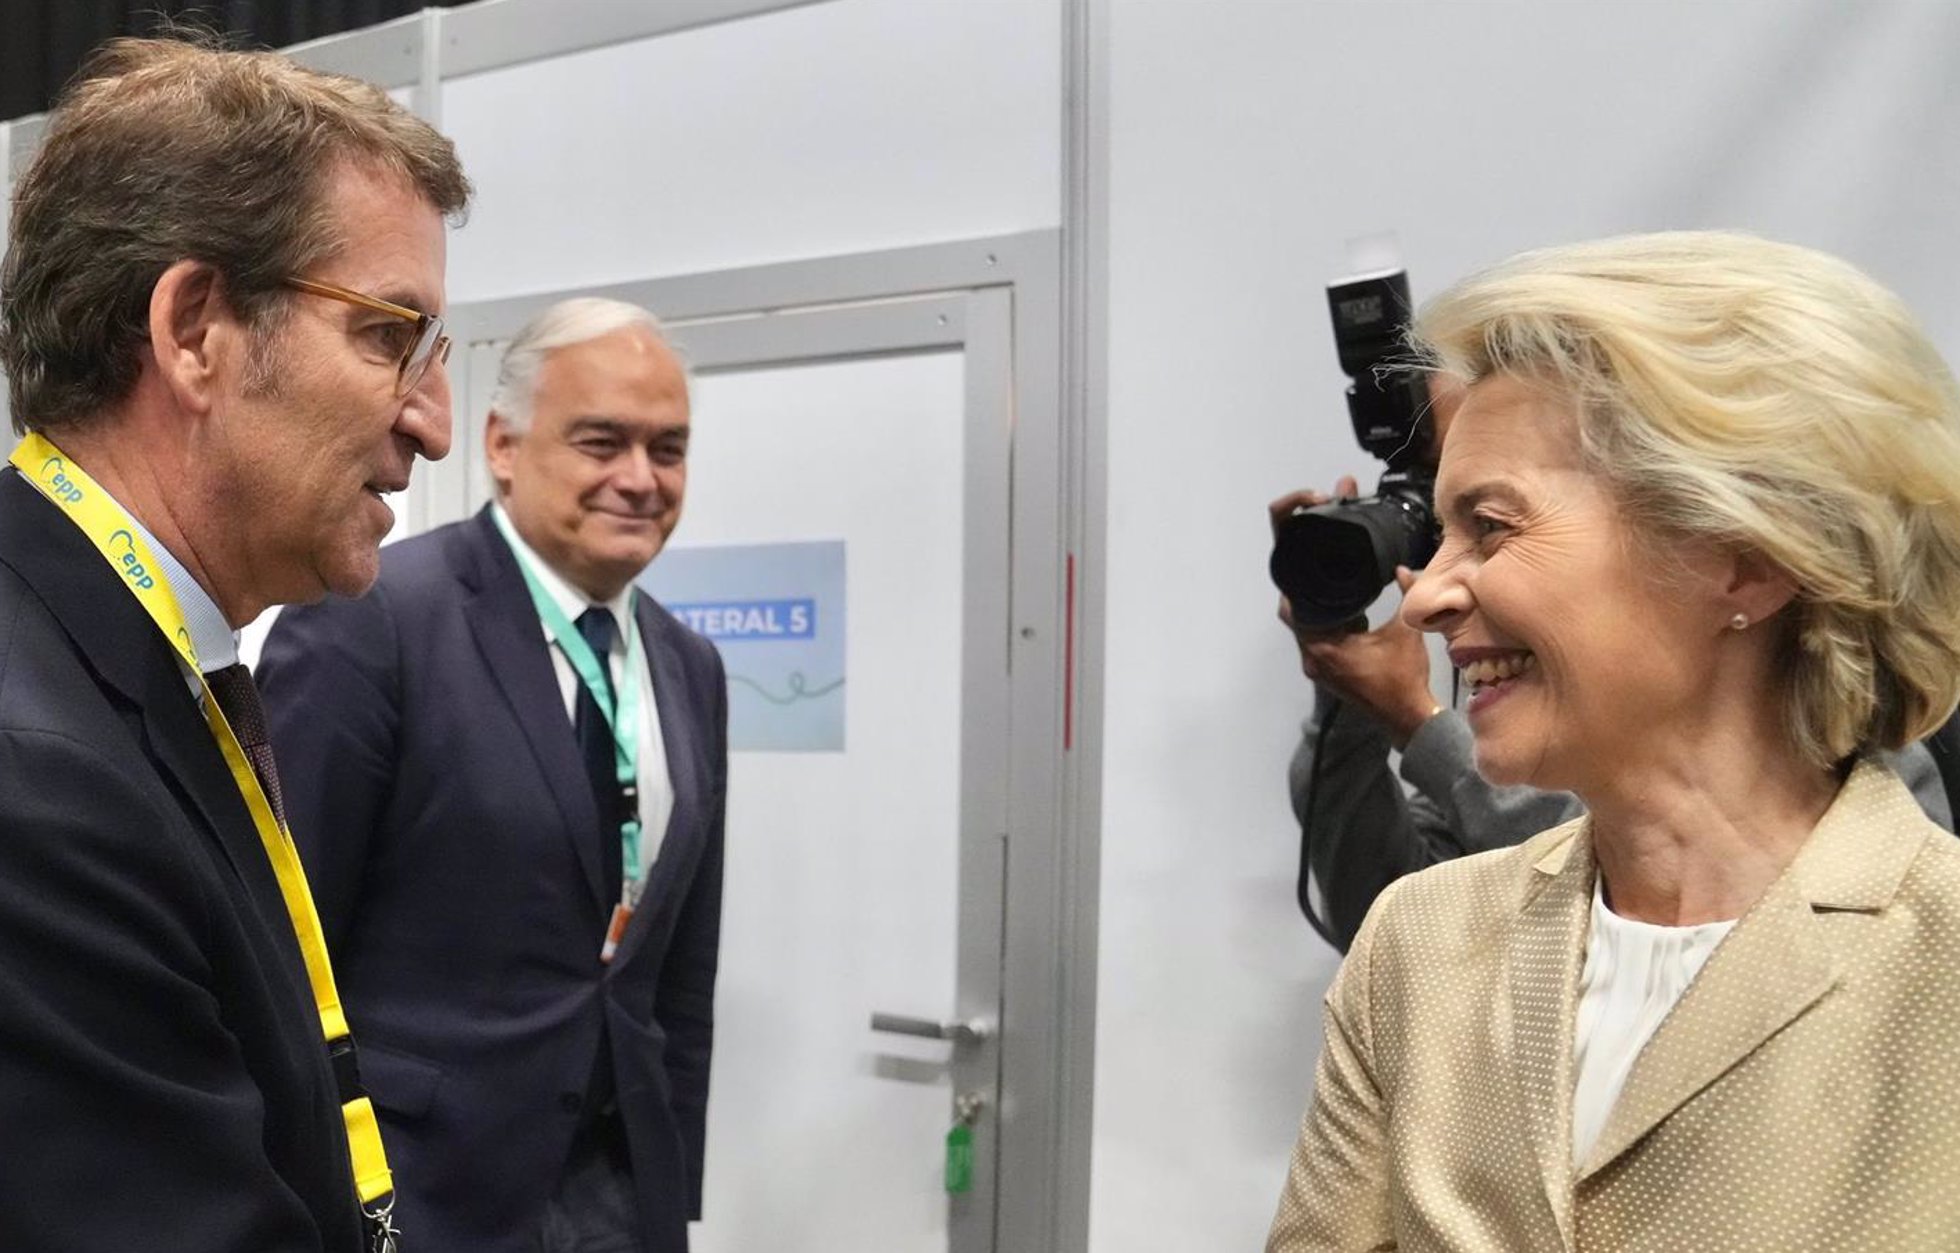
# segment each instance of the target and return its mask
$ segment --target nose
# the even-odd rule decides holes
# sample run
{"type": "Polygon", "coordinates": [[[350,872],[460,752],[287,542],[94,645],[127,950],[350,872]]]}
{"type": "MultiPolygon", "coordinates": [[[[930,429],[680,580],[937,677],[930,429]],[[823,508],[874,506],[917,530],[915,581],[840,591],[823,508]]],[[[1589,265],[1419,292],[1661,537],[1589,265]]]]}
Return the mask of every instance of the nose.
{"type": "Polygon", "coordinates": [[[1417,630],[1434,633],[1445,632],[1469,612],[1474,602],[1465,581],[1452,565],[1439,559],[1420,572],[1405,594],[1399,616],[1404,624],[1417,630]]]}
{"type": "Polygon", "coordinates": [[[412,443],[416,452],[429,461],[439,461],[449,453],[452,440],[452,412],[450,383],[445,364],[439,360],[432,363],[422,378],[404,400],[395,425],[396,431],[412,443]]]}
{"type": "Polygon", "coordinates": [[[624,495],[639,497],[651,495],[660,489],[652,456],[646,447],[634,443],[617,459],[613,481],[615,488],[624,495]]]}

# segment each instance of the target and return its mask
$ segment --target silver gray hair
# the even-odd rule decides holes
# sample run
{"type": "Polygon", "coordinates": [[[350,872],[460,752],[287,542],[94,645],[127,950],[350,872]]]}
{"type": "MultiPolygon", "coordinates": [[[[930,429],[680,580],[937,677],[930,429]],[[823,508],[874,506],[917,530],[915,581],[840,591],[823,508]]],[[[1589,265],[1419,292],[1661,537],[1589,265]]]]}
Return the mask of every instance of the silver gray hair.
{"type": "Polygon", "coordinates": [[[655,315],[635,304],[603,297],[573,297],[554,304],[527,323],[510,342],[501,363],[489,411],[501,417],[513,433],[524,434],[530,426],[538,377],[546,358],[556,350],[591,341],[620,330],[642,328],[681,359],[684,378],[691,394],[692,378],[683,355],[669,340],[664,328],[655,315]]]}

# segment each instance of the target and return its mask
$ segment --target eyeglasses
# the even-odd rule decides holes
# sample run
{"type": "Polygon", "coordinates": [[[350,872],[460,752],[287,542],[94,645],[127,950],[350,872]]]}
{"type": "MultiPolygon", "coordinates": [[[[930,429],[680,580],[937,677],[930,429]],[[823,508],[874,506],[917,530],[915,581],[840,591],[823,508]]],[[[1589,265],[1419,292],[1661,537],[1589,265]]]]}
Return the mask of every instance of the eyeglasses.
{"type": "Polygon", "coordinates": [[[432,362],[448,360],[452,340],[444,333],[445,324],[442,318],[333,285],[289,276],[282,282],[292,289],[387,313],[413,324],[413,330],[399,355],[396,395],[408,395],[423,378],[432,362]]]}

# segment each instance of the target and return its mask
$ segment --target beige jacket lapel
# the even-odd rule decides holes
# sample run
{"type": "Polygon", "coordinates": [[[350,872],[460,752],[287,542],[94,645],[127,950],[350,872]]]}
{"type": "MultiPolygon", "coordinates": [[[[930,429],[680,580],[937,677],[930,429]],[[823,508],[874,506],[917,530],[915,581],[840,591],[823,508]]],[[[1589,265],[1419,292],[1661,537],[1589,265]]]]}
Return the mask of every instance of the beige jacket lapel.
{"type": "Polygon", "coordinates": [[[1793,863],[1727,936],[1636,1060],[1621,1095],[1578,1177],[1581,1181],[1603,1169],[1673,1113],[1826,996],[1839,977],[1839,964],[1817,910],[1879,911],[1891,900],[1925,837],[1924,831],[1873,820],[1874,813],[1903,786],[1884,768],[1862,763],[1856,768],[1793,863]]]}
{"type": "Polygon", "coordinates": [[[1594,867],[1590,849],[1590,818],[1572,823],[1572,834],[1533,865],[1534,880],[1514,931],[1508,959],[1510,1051],[1539,1160],[1543,1187],[1565,1249],[1573,1246],[1571,1148],[1572,1046],[1578,978],[1585,945],[1594,867]]]}

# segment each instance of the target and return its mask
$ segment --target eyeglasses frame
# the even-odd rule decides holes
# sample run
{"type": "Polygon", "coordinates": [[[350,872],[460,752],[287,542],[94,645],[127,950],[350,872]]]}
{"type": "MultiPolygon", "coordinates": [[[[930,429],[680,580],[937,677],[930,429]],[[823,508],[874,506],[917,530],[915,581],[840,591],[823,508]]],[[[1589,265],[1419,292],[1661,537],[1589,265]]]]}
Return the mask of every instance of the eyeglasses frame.
{"type": "Polygon", "coordinates": [[[416,324],[415,336],[397,363],[397,396],[404,396],[413,390],[433,362],[446,363],[452,346],[450,338],[444,333],[445,322],[443,318],[328,283],[291,276],[281,280],[285,286],[295,290],[390,314],[416,324]],[[408,371],[416,350],[433,327],[434,344],[413,379],[409,378],[408,371]]]}

